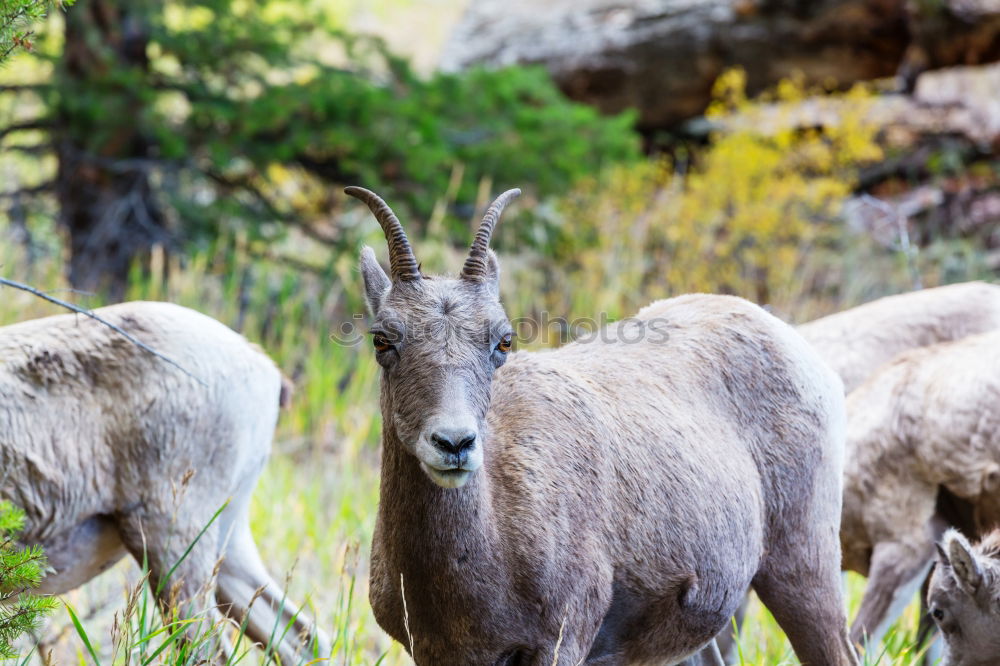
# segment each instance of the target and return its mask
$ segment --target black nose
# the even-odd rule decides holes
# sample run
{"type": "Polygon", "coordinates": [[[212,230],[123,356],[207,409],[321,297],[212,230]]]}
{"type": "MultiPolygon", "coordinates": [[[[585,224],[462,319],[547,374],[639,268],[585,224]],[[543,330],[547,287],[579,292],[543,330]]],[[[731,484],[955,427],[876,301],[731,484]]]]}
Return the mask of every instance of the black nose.
{"type": "Polygon", "coordinates": [[[434,445],[443,452],[450,454],[459,454],[472,447],[475,443],[477,434],[474,431],[462,429],[451,430],[447,429],[443,429],[435,432],[431,435],[431,439],[434,445]]]}

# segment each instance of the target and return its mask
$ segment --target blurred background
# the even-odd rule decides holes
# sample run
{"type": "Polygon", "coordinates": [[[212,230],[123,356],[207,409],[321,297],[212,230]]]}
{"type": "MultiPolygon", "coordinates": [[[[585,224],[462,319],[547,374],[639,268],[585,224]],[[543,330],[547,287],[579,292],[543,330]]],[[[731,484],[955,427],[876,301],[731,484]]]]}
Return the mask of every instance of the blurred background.
{"type": "MultiPolygon", "coordinates": [[[[343,185],[359,184],[378,191],[397,211],[427,272],[455,272],[488,200],[510,186],[525,190],[494,236],[504,269],[503,300],[511,317],[624,317],[653,299],[694,291],[739,294],[796,323],[890,293],[970,279],[995,280],[1000,269],[1000,64],[1000,2],[994,0],[456,0],[209,1],[79,0],[67,7],[29,0],[2,0],[0,15],[0,273],[90,307],[132,298],[175,301],[212,315],[262,345],[297,384],[292,404],[282,415],[273,458],[256,493],[254,530],[266,562],[287,580],[292,598],[304,598],[337,641],[334,658],[346,664],[407,663],[370,617],[367,601],[367,555],[378,492],[378,370],[366,343],[347,345],[332,340],[364,312],[356,256],[365,242],[386,256],[381,232],[368,211],[342,195],[343,185]]],[[[112,661],[114,620],[135,567],[122,565],[68,597],[98,654],[112,661]]],[[[774,664],[793,659],[782,634],[757,606],[740,639],[745,663],[774,664]]],[[[38,636],[40,652],[62,662],[84,659],[79,633],[60,610],[38,636]]],[[[0,324],[53,313],[52,306],[7,288],[0,299],[0,324]]],[[[880,664],[910,664],[915,610],[904,618],[880,664]]]]}

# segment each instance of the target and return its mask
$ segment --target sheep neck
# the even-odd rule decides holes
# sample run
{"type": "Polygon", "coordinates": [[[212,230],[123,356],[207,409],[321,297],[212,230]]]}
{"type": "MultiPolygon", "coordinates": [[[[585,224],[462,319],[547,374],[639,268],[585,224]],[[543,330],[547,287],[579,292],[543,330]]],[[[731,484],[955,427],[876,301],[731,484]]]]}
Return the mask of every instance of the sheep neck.
{"type": "MultiPolygon", "coordinates": [[[[454,557],[461,557],[470,551],[488,548],[497,542],[496,525],[492,519],[491,482],[488,474],[489,460],[488,452],[483,467],[461,488],[445,489],[435,485],[421,469],[417,459],[405,450],[396,435],[390,421],[384,427],[381,478],[380,520],[384,528],[404,538],[399,543],[435,543],[434,552],[423,551],[422,557],[438,560],[448,560],[454,557]]],[[[436,566],[444,565],[444,561],[435,561],[436,566]]]]}

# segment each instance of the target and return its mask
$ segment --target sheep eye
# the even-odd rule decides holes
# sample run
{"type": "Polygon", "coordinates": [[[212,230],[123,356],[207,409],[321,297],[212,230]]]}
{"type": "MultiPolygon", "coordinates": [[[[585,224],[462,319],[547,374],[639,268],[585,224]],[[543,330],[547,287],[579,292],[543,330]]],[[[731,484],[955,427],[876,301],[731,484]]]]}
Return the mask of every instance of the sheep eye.
{"type": "Polygon", "coordinates": [[[392,348],[392,345],[384,334],[376,333],[372,337],[374,349],[378,352],[383,352],[392,348]]]}
{"type": "Polygon", "coordinates": [[[506,334],[500,341],[496,346],[496,350],[502,353],[506,354],[511,350],[512,340],[512,334],[506,334]]]}
{"type": "Polygon", "coordinates": [[[934,608],[931,613],[934,619],[939,621],[944,619],[944,615],[943,609],[938,608],[934,608]]]}

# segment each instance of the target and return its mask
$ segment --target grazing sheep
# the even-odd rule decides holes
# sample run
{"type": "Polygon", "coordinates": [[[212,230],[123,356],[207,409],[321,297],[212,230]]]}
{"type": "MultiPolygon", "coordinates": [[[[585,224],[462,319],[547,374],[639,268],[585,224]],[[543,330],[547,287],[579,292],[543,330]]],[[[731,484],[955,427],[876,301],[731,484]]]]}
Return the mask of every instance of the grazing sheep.
{"type": "MultiPolygon", "coordinates": [[[[1000,286],[977,282],[970,282],[912,292],[883,298],[800,325],[797,330],[840,377],[847,393],[864,383],[881,365],[906,350],[961,338],[1000,328],[1000,286]]],[[[727,627],[718,637],[718,644],[727,664],[736,662],[735,637],[731,627],[727,627]]],[[[745,605],[736,614],[737,627],[741,625],[745,605]]]]}
{"type": "Polygon", "coordinates": [[[847,458],[841,536],[844,567],[868,576],[867,588],[851,633],[852,640],[878,644],[886,629],[916,592],[933,563],[934,543],[949,523],[960,521],[980,533],[1000,520],[1000,412],[996,409],[1000,395],[1000,331],[994,331],[906,352],[887,364],[848,397],[847,458]]]}
{"type": "MultiPolygon", "coordinates": [[[[71,314],[29,321],[0,328],[0,496],[25,509],[27,522],[22,541],[43,546],[53,571],[44,578],[40,592],[56,595],[80,586],[129,553],[139,562],[148,561],[151,583],[164,606],[177,602],[184,611],[202,611],[195,600],[205,589],[226,615],[239,622],[258,588],[263,592],[250,609],[246,633],[253,640],[265,644],[277,625],[279,633],[298,612],[263,566],[247,521],[250,497],[269,454],[282,388],[282,377],[273,362],[241,336],[211,318],[172,304],[135,302],[98,309],[96,313],[176,362],[201,381],[196,381],[98,322],[71,314]],[[199,539],[199,533],[228,500],[229,504],[199,539]],[[194,549],[184,558],[185,549],[197,539],[194,549]],[[217,582],[214,569],[221,559],[217,582]]],[[[278,652],[287,663],[308,648],[297,641],[312,632],[324,657],[329,648],[328,639],[301,616],[278,652]]],[[[223,617],[214,607],[207,616],[213,622],[223,617]]]]}
{"type": "MultiPolygon", "coordinates": [[[[979,282],[968,282],[886,297],[800,325],[796,329],[840,377],[848,394],[858,387],[884,364],[900,353],[915,348],[953,340],[1000,328],[1000,286],[979,282]]],[[[722,652],[730,662],[736,656],[732,629],[727,627],[718,638],[722,652]]],[[[737,625],[742,623],[742,610],[737,615],[737,625]]]]}
{"type": "Polygon", "coordinates": [[[957,530],[949,530],[938,548],[938,561],[933,573],[927,599],[931,615],[944,637],[946,651],[942,666],[994,666],[1000,662],[1000,530],[993,531],[974,547],[957,530]]]}
{"type": "Polygon", "coordinates": [[[991,330],[1000,329],[1000,286],[979,282],[968,282],[886,297],[797,326],[798,332],[818,350],[820,356],[841,376],[847,394],[858,387],[880,366],[906,350],[958,339],[991,330]]]}
{"type": "Polygon", "coordinates": [[[678,663],[711,642],[752,586],[780,622],[802,662],[816,666],[858,663],[848,640],[839,579],[837,532],[841,497],[843,394],[841,383],[794,330],[744,299],[695,294],[658,302],[591,339],[543,353],[512,353],[512,327],[498,299],[499,265],[487,244],[502,209],[518,190],[505,193],[488,209],[459,278],[423,276],[398,219],[381,199],[360,187],[346,190],[369,205],[385,232],[389,244],[390,279],[367,247],[360,260],[377,360],[382,367],[383,444],[380,500],[372,549],[370,600],[378,623],[423,665],[548,666],[554,663],[600,665],[678,663]]]}

